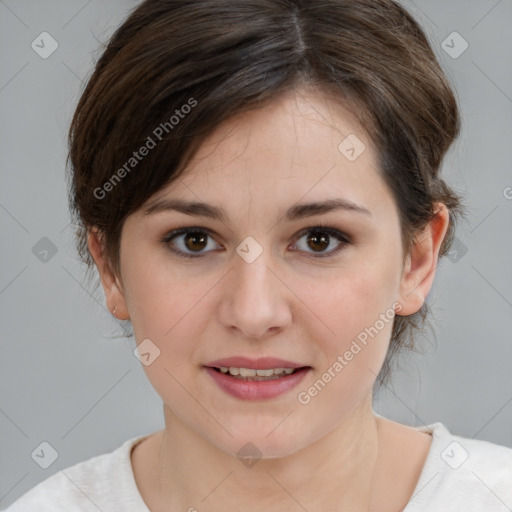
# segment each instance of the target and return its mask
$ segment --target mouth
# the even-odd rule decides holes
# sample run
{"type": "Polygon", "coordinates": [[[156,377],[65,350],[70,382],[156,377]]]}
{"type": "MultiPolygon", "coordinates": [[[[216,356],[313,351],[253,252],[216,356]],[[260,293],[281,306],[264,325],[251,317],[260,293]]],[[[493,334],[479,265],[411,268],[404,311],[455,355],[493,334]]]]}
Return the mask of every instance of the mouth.
{"type": "Polygon", "coordinates": [[[208,367],[219,373],[237,380],[250,382],[251,381],[264,381],[280,379],[284,379],[300,371],[310,369],[310,366],[296,367],[263,368],[259,369],[238,367],[219,366],[221,367],[208,367]]]}
{"type": "Polygon", "coordinates": [[[260,400],[268,400],[276,398],[294,389],[306,376],[313,368],[309,366],[280,366],[261,368],[261,363],[252,369],[245,366],[204,366],[206,372],[221,391],[238,399],[251,401],[260,400]]]}

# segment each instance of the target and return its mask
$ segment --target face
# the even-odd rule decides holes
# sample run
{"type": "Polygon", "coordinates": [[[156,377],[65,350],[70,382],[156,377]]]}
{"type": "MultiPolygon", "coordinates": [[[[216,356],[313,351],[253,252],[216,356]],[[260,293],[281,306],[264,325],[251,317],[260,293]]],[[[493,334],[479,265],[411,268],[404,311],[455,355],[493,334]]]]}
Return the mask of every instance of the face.
{"type": "MultiPolygon", "coordinates": [[[[120,251],[121,285],[118,299],[131,319],[137,345],[144,341],[151,362],[143,369],[163,401],[168,415],[225,452],[235,455],[249,440],[268,458],[290,455],[335,430],[369,397],[389,345],[393,314],[401,308],[404,269],[398,211],[391,194],[378,172],[375,148],[350,111],[319,93],[305,92],[285,94],[268,107],[229,119],[207,140],[180,179],[160,191],[145,204],[153,210],[147,215],[143,208],[127,218],[122,231],[120,251]],[[216,360],[240,356],[254,359],[266,357],[280,358],[305,368],[286,390],[275,396],[269,396],[257,382],[244,398],[238,380],[205,368],[216,360]],[[169,208],[171,200],[202,202],[223,211],[223,219],[191,215],[169,208]],[[346,205],[326,212],[296,208],[307,203],[322,203],[331,199],[346,205]],[[362,146],[339,145],[351,133],[364,143],[366,149],[354,160],[362,146]],[[221,383],[230,379],[239,396],[225,390],[221,383]],[[287,216],[289,208],[307,215],[287,216]],[[181,228],[194,228],[191,234],[176,233],[181,228]]],[[[268,389],[276,389],[276,378],[268,389]]]]}

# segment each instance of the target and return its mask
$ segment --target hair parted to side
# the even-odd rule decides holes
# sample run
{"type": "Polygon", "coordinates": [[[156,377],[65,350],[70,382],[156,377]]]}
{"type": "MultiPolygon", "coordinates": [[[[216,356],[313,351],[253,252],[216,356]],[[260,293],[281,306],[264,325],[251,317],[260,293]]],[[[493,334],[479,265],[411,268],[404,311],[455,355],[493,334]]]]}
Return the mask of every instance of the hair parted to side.
{"type": "MultiPolygon", "coordinates": [[[[460,198],[439,176],[442,159],[459,132],[460,120],[456,99],[422,29],[404,8],[392,0],[146,0],[133,9],[124,23],[112,35],[82,93],[69,129],[69,202],[76,229],[78,252],[91,271],[95,266],[87,245],[88,230],[99,229],[113,274],[119,275],[120,234],[126,217],[141,207],[154,193],[177,179],[206,137],[222,122],[237,114],[269,104],[280,94],[303,86],[322,91],[340,100],[357,115],[377,149],[381,173],[396,201],[400,215],[404,255],[414,241],[414,236],[434,217],[436,202],[445,203],[450,213],[450,226],[439,255],[449,251],[457,218],[463,214],[460,198]],[[133,156],[133,152],[148,142],[148,135],[156,143],[132,169],[119,170],[133,156]],[[111,181],[117,170],[123,180],[111,181]],[[173,115],[179,122],[168,122],[173,115]]],[[[428,311],[426,303],[415,315],[395,317],[389,350],[376,383],[377,389],[389,379],[392,361],[400,349],[414,349],[413,331],[424,324],[428,311]]]]}

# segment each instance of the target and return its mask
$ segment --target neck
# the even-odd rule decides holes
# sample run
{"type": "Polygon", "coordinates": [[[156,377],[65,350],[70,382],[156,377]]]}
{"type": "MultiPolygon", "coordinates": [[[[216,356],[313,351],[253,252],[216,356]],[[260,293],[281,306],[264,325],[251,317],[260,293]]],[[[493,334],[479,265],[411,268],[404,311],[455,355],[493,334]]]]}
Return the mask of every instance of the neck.
{"type": "Polygon", "coordinates": [[[213,512],[229,509],[238,510],[242,504],[247,512],[266,510],[295,511],[301,508],[311,512],[322,510],[347,510],[368,511],[373,479],[379,451],[379,434],[378,423],[371,406],[371,400],[365,400],[350,417],[327,435],[298,451],[284,457],[258,460],[253,464],[245,464],[235,455],[226,453],[177,419],[168,408],[164,406],[166,426],[158,441],[157,494],[168,509],[185,510],[204,509],[213,512]]]}

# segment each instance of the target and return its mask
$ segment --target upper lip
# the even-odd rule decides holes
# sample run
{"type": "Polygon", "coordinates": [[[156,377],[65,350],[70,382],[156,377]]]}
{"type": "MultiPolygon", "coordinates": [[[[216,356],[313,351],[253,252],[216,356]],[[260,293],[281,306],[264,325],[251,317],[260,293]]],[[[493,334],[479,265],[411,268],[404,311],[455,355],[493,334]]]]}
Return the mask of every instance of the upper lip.
{"type": "Polygon", "coordinates": [[[286,368],[299,368],[307,366],[303,364],[272,357],[265,357],[254,359],[241,356],[232,357],[220,359],[208,363],[204,366],[217,368],[224,367],[232,367],[252,369],[263,369],[286,368]]]}

